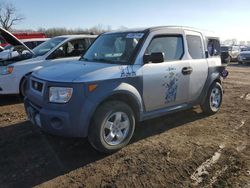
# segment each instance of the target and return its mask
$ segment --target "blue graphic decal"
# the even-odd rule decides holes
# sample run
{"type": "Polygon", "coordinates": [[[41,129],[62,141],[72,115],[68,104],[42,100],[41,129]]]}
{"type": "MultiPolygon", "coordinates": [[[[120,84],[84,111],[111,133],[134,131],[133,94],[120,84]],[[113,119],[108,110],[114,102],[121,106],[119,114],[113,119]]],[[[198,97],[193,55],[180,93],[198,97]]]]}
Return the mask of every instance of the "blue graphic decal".
{"type": "Polygon", "coordinates": [[[166,88],[165,99],[165,103],[169,103],[174,101],[176,100],[178,85],[179,75],[176,71],[176,68],[170,67],[165,71],[167,71],[167,75],[165,77],[165,83],[162,85],[166,88]]]}
{"type": "Polygon", "coordinates": [[[119,77],[131,77],[136,76],[136,72],[134,71],[133,66],[129,65],[130,66],[124,67],[121,66],[120,68],[121,72],[121,76],[119,77]]]}

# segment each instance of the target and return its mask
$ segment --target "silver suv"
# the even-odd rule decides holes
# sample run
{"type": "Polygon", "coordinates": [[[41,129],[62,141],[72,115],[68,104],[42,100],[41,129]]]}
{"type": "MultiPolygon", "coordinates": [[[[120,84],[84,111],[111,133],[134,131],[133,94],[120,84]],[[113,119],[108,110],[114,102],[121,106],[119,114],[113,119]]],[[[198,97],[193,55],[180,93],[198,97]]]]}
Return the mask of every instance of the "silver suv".
{"type": "Polygon", "coordinates": [[[201,32],[195,29],[179,27],[155,27],[149,28],[105,33],[99,36],[79,61],[73,61],[55,66],[51,66],[32,73],[29,78],[25,101],[25,106],[29,119],[37,126],[43,130],[53,134],[71,137],[87,137],[94,148],[102,152],[114,152],[128,144],[134,132],[136,122],[146,120],[189,108],[195,105],[200,105],[203,111],[208,114],[214,114],[220,109],[223,94],[222,85],[222,77],[227,77],[227,72],[221,64],[219,38],[213,34],[201,32]]]}

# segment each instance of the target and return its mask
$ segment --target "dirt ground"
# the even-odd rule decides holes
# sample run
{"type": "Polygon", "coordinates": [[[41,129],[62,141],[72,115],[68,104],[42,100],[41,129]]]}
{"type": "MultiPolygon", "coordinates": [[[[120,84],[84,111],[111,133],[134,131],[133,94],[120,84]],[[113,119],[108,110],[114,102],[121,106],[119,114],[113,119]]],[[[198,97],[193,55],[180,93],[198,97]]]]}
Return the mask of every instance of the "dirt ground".
{"type": "Polygon", "coordinates": [[[230,74],[223,84],[225,91],[222,108],[218,114],[208,117],[202,114],[199,107],[186,111],[143,122],[138,125],[131,144],[115,154],[105,155],[97,153],[88,143],[85,139],[68,139],[52,136],[44,133],[27,121],[22,102],[16,97],[0,96],[0,187],[29,187],[33,186],[44,187],[250,187],[250,66],[230,65],[228,69],[230,74]]]}

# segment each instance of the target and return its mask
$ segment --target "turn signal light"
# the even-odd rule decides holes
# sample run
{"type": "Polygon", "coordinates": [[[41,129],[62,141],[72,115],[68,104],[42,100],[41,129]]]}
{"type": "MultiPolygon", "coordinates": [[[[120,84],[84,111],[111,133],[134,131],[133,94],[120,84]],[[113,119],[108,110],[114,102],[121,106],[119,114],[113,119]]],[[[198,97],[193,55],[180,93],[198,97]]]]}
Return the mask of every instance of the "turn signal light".
{"type": "Polygon", "coordinates": [[[88,91],[90,92],[94,91],[97,87],[97,84],[90,84],[92,85],[88,85],[88,91]]]}

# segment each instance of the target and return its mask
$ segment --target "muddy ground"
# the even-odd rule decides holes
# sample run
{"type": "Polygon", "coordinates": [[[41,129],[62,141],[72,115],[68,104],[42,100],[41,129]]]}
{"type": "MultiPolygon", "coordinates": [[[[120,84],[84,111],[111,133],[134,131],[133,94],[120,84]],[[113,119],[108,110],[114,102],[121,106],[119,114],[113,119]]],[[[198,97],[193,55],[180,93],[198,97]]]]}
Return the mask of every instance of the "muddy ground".
{"type": "Polygon", "coordinates": [[[225,94],[221,111],[215,115],[208,117],[202,114],[199,107],[186,111],[143,122],[138,125],[133,140],[129,146],[112,155],[105,155],[97,153],[88,143],[85,139],[68,139],[52,136],[41,132],[38,128],[33,126],[27,121],[22,102],[16,97],[0,97],[0,187],[28,187],[32,186],[45,187],[150,187],[250,187],[250,66],[230,65],[228,69],[230,74],[224,83],[225,94]]]}

